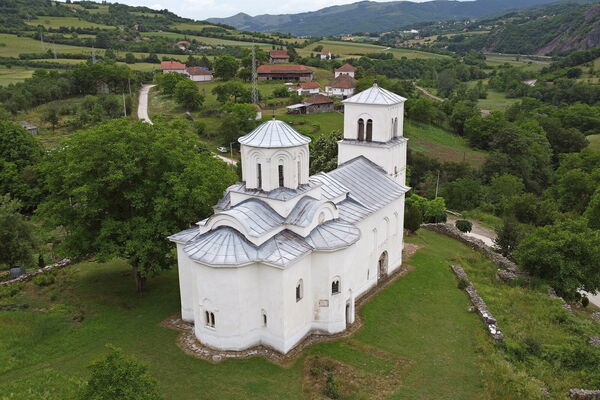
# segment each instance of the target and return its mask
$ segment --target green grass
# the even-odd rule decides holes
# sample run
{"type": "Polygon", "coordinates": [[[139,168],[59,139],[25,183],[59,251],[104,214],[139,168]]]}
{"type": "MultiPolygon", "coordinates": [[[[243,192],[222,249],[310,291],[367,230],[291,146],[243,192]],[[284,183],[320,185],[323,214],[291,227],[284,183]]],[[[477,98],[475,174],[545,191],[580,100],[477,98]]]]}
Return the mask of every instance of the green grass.
{"type": "MultiPolygon", "coordinates": [[[[0,56],[7,57],[16,57],[21,53],[39,53],[47,51],[49,49],[54,49],[58,52],[64,52],[82,54],[92,54],[92,48],[59,44],[42,44],[41,41],[26,37],[19,37],[15,35],[3,33],[0,33],[0,42],[6,45],[4,46],[0,46],[0,56]]],[[[104,51],[97,50],[98,55],[104,51]]]]}
{"type": "Polygon", "coordinates": [[[460,162],[464,161],[473,166],[479,166],[485,161],[486,153],[469,147],[467,141],[463,138],[438,127],[412,122],[405,119],[404,136],[409,137],[408,148],[414,151],[421,152],[429,157],[434,158],[440,161],[451,161],[460,162]]]}
{"type": "Polygon", "coordinates": [[[595,134],[597,135],[593,135],[587,136],[587,138],[589,142],[589,146],[590,148],[595,150],[600,151],[600,134],[595,134]]]}
{"type": "Polygon", "coordinates": [[[487,98],[478,100],[478,105],[480,109],[494,111],[501,111],[506,109],[512,105],[520,100],[516,98],[507,98],[505,93],[497,91],[493,89],[487,89],[487,98]]]}
{"type": "MultiPolygon", "coordinates": [[[[343,129],[343,115],[337,112],[330,112],[328,113],[323,113],[304,115],[278,114],[277,118],[291,124],[296,130],[303,134],[315,139],[322,134],[329,134],[330,132],[335,130],[340,131],[343,129]]],[[[266,112],[264,116],[266,120],[271,117],[266,112]]]]}
{"type": "MultiPolygon", "coordinates": [[[[208,37],[191,35],[186,35],[178,33],[172,32],[146,32],[143,36],[154,37],[166,37],[175,40],[194,39],[200,42],[211,45],[216,46],[216,45],[231,46],[250,47],[254,44],[252,42],[232,40],[208,37]]],[[[258,47],[267,48],[271,48],[272,44],[262,43],[254,43],[258,47]]]]}
{"type": "Polygon", "coordinates": [[[21,82],[31,77],[34,71],[34,70],[28,68],[22,67],[15,67],[7,68],[3,66],[0,66],[0,86],[6,86],[12,83],[16,83],[21,82]]]}
{"type": "Polygon", "coordinates": [[[337,41],[323,40],[316,43],[313,43],[302,49],[297,50],[303,56],[307,56],[314,52],[312,49],[318,45],[322,45],[324,49],[344,58],[352,57],[361,54],[374,53],[389,52],[393,53],[395,57],[418,58],[444,58],[448,56],[414,50],[389,48],[383,46],[371,44],[347,41],[337,41]]]}
{"type": "Polygon", "coordinates": [[[59,17],[43,16],[31,20],[27,22],[29,25],[34,26],[42,25],[47,28],[73,27],[76,28],[93,28],[108,29],[112,30],[116,27],[101,24],[97,24],[92,22],[82,20],[76,17],[59,17]]]}

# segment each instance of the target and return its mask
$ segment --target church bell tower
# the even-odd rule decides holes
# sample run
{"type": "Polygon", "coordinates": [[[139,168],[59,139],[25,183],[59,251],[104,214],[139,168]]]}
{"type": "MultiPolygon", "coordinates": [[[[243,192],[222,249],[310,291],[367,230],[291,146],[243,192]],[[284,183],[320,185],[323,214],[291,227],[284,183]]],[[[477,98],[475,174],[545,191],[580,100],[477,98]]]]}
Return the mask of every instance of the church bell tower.
{"type": "Polygon", "coordinates": [[[348,161],[359,156],[363,156],[383,168],[389,176],[401,185],[405,185],[406,169],[406,152],[407,140],[403,135],[404,98],[396,94],[382,88],[375,84],[370,88],[343,101],[344,105],[344,138],[338,142],[338,165],[348,161]]]}

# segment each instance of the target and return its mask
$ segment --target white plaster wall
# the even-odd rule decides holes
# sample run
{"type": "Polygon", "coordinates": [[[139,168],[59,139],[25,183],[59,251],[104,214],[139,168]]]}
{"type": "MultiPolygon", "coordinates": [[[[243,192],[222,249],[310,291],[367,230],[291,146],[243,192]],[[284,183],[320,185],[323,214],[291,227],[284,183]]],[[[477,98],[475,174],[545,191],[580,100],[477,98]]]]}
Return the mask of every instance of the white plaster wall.
{"type": "Polygon", "coordinates": [[[341,75],[348,75],[354,78],[355,74],[354,72],[340,72],[336,71],[334,74],[334,78],[336,78],[341,75]]]}
{"type": "Polygon", "coordinates": [[[197,82],[208,81],[212,81],[213,77],[212,75],[190,75],[190,79],[197,82]]]}
{"type": "Polygon", "coordinates": [[[385,147],[378,145],[369,144],[368,142],[352,142],[338,141],[338,165],[362,155],[371,161],[383,168],[391,178],[403,185],[405,184],[406,166],[406,152],[407,144],[406,140],[398,140],[385,147]]]}
{"type": "Polygon", "coordinates": [[[365,138],[366,136],[366,124],[368,119],[372,119],[373,123],[373,141],[386,142],[394,137],[394,133],[392,122],[393,118],[398,118],[398,129],[397,136],[403,136],[403,125],[404,103],[387,106],[388,105],[372,105],[366,104],[344,103],[344,138],[351,139],[358,139],[358,121],[361,117],[365,122],[365,138]]]}
{"type": "Polygon", "coordinates": [[[194,291],[191,266],[191,261],[183,250],[184,244],[177,243],[178,274],[179,278],[179,283],[181,303],[181,313],[183,321],[194,322],[194,315],[193,292],[194,291]]]}
{"type": "Polygon", "coordinates": [[[286,148],[257,148],[248,146],[241,144],[242,170],[243,178],[248,188],[258,188],[258,164],[261,164],[262,178],[262,190],[266,191],[270,191],[279,187],[279,178],[278,165],[284,165],[284,186],[293,189],[297,188],[300,184],[304,184],[308,183],[309,175],[309,154],[308,145],[286,148]]]}

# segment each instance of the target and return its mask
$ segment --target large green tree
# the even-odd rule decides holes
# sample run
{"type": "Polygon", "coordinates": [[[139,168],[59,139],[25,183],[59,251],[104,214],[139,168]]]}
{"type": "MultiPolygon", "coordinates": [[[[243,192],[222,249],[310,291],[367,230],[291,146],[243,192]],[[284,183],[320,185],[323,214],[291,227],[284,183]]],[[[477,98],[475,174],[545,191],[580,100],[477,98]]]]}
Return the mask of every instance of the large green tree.
{"type": "Polygon", "coordinates": [[[222,108],[226,112],[222,119],[222,123],[219,128],[219,133],[223,144],[228,145],[233,142],[236,142],[239,137],[253,130],[257,125],[256,117],[257,113],[256,107],[252,104],[238,104],[228,103],[222,108]]]}
{"type": "Polygon", "coordinates": [[[32,255],[35,245],[35,240],[32,226],[19,211],[20,205],[18,201],[12,199],[7,195],[0,196],[0,263],[10,267],[21,264],[31,265],[33,260],[32,255]]]}
{"type": "Polygon", "coordinates": [[[62,248],[70,255],[82,257],[94,254],[101,260],[119,257],[127,258],[135,271],[138,290],[143,290],[146,278],[173,264],[172,246],[165,237],[186,227],[189,223],[210,215],[212,206],[220,197],[227,186],[235,181],[235,175],[223,162],[214,158],[207,152],[200,152],[201,147],[195,135],[177,131],[161,124],[152,125],[126,119],[118,119],[75,134],[58,149],[54,151],[42,165],[49,195],[40,207],[40,213],[51,225],[63,227],[66,233],[62,248]]]}
{"type": "Polygon", "coordinates": [[[226,56],[217,57],[214,62],[214,76],[222,79],[225,81],[229,80],[235,77],[240,66],[239,61],[233,57],[228,55],[224,55],[226,56]]]}
{"type": "Polygon", "coordinates": [[[329,134],[324,134],[320,136],[310,144],[310,173],[315,174],[319,172],[329,172],[337,167],[338,157],[338,146],[337,142],[342,139],[342,135],[341,131],[333,131],[329,134]]]}
{"type": "Polygon", "coordinates": [[[594,230],[589,227],[584,218],[561,221],[554,224],[538,228],[522,240],[513,254],[523,268],[533,275],[543,279],[556,289],[558,293],[570,300],[578,297],[578,290],[584,290],[595,294],[600,288],[600,231],[594,230]]]}
{"type": "Polygon", "coordinates": [[[174,91],[174,97],[177,103],[182,106],[189,110],[198,110],[204,102],[204,98],[200,92],[197,84],[193,81],[187,79],[181,81],[176,84],[174,91]]]}

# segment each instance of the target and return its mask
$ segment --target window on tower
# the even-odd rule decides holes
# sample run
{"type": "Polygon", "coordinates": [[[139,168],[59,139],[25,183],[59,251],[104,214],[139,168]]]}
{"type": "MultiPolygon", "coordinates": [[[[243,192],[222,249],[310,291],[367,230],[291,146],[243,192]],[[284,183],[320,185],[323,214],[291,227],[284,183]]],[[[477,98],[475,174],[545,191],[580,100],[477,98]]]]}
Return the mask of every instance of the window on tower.
{"type": "Polygon", "coordinates": [[[361,117],[358,121],[358,133],[357,137],[359,141],[364,141],[364,121],[361,117]]]}
{"type": "Polygon", "coordinates": [[[369,119],[367,120],[366,133],[366,141],[371,142],[372,140],[372,129],[373,123],[371,119],[369,119]]]}
{"type": "Polygon", "coordinates": [[[283,165],[279,165],[278,167],[279,181],[279,187],[283,187],[284,185],[284,167],[283,165]]]}
{"type": "Polygon", "coordinates": [[[302,279],[300,279],[297,284],[295,293],[296,295],[296,302],[299,302],[303,297],[303,283],[302,279]]]}
{"type": "Polygon", "coordinates": [[[257,188],[260,190],[262,190],[262,168],[260,163],[258,163],[257,166],[257,188]]]}

